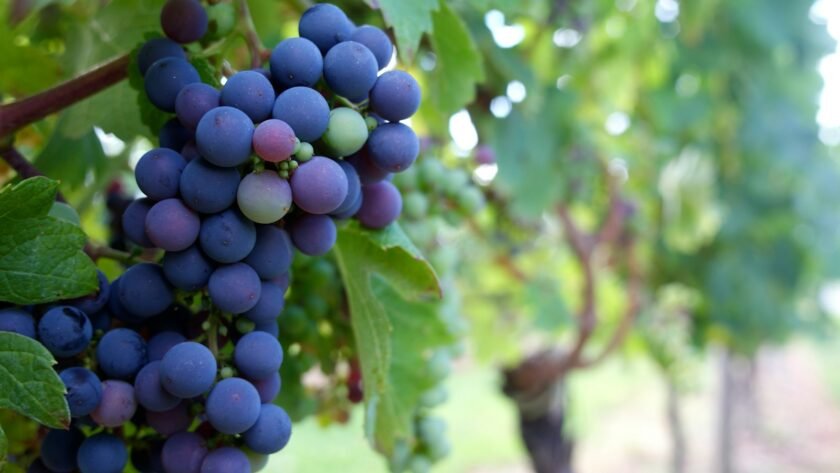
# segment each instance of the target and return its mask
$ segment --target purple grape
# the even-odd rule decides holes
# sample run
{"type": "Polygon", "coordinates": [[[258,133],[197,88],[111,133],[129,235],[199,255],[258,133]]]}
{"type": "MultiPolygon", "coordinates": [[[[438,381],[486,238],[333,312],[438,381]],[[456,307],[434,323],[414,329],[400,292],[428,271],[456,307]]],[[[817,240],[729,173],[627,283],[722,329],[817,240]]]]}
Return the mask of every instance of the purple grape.
{"type": "Polygon", "coordinates": [[[348,39],[362,44],[370,50],[376,59],[379,70],[388,65],[392,56],[393,50],[393,46],[390,39],[384,31],[377,27],[369,25],[362,25],[354,30],[348,39]]]}
{"type": "Polygon", "coordinates": [[[138,373],[134,381],[135,396],[139,404],[144,407],[147,411],[158,412],[163,412],[174,408],[180,403],[180,399],[171,394],[164,389],[160,381],[160,361],[153,361],[144,366],[138,373]]]}
{"type": "Polygon", "coordinates": [[[274,320],[279,316],[283,309],[285,300],[284,298],[285,290],[279,286],[271,282],[263,281],[261,285],[261,295],[256,305],[249,310],[243,313],[243,316],[252,321],[257,323],[274,320]]]}
{"type": "Polygon", "coordinates": [[[259,300],[261,293],[261,282],[258,275],[251,267],[244,263],[236,263],[217,268],[211,275],[208,285],[208,291],[212,302],[222,311],[237,314],[245,312],[253,308],[259,300]]]}
{"type": "Polygon", "coordinates": [[[155,430],[159,434],[165,437],[184,431],[188,429],[192,421],[187,404],[185,402],[181,402],[173,408],[167,411],[157,412],[146,410],[145,415],[147,424],[155,430]]]}
{"type": "Polygon", "coordinates": [[[185,144],[181,150],[181,155],[188,163],[194,160],[200,159],[201,157],[197,149],[196,144],[194,140],[190,140],[185,144]]]}
{"type": "Polygon", "coordinates": [[[147,345],[148,358],[150,362],[162,360],[163,356],[174,346],[187,340],[181,333],[173,331],[164,331],[150,338],[147,345]]]}
{"type": "Polygon", "coordinates": [[[361,207],[355,217],[366,227],[377,229],[383,228],[393,222],[399,217],[402,207],[402,199],[398,189],[393,184],[388,181],[383,181],[378,183],[367,185],[362,188],[363,197],[361,207]]]}
{"type": "Polygon", "coordinates": [[[380,169],[391,172],[400,172],[411,166],[419,153],[419,140],[411,128],[401,123],[389,123],[379,126],[371,132],[367,145],[371,161],[380,169]]]}
{"type": "MultiPolygon", "coordinates": [[[[177,152],[181,150],[186,144],[194,139],[194,131],[184,127],[177,118],[172,118],[166,122],[160,130],[158,135],[160,147],[170,149],[177,152]]],[[[188,84],[188,86],[193,84],[188,84]]]]}
{"type": "Polygon", "coordinates": [[[376,182],[382,181],[390,176],[389,172],[376,166],[371,159],[367,147],[365,147],[357,153],[347,158],[346,161],[353,165],[358,174],[361,184],[365,185],[376,182]]]}
{"type": "Polygon", "coordinates": [[[257,155],[264,160],[270,162],[278,162],[289,159],[294,151],[296,143],[296,138],[293,130],[286,122],[276,119],[269,119],[259,124],[256,128],[253,137],[253,147],[257,155]]]}
{"type": "Polygon", "coordinates": [[[232,107],[222,106],[213,109],[204,114],[197,125],[196,134],[196,141],[199,152],[206,160],[215,165],[223,167],[234,167],[245,163],[251,155],[251,146],[254,129],[253,121],[244,112],[232,107]]]}
{"type": "Polygon", "coordinates": [[[202,437],[197,434],[189,432],[182,432],[174,435],[167,439],[162,450],[162,461],[166,472],[176,473],[200,473],[201,465],[208,452],[206,443],[202,437]]]}
{"type": "Polygon", "coordinates": [[[138,162],[135,168],[135,176],[139,189],[152,200],[160,200],[172,198],[178,196],[180,178],[187,161],[177,152],[167,148],[156,148],[144,154],[138,162]]]}
{"type": "Polygon", "coordinates": [[[162,267],[167,280],[174,286],[178,288],[190,291],[194,291],[203,288],[207,283],[214,267],[210,260],[204,256],[200,249],[196,246],[191,246],[185,250],[177,252],[167,252],[164,257],[162,263],[162,267]]]}
{"type": "Polygon", "coordinates": [[[370,50],[362,44],[354,41],[344,41],[332,47],[324,57],[324,77],[329,87],[336,93],[354,102],[361,102],[365,100],[377,79],[377,74],[379,67],[376,58],[370,50]]]}
{"type": "Polygon", "coordinates": [[[240,179],[239,171],[235,168],[225,168],[216,166],[203,159],[194,159],[188,163],[181,176],[180,187],[181,196],[185,203],[195,211],[207,214],[220,212],[231,206],[235,201],[240,179]]]}
{"type": "Polygon", "coordinates": [[[148,360],[146,343],[142,336],[133,330],[125,328],[116,328],[107,332],[98,343],[96,350],[96,358],[99,364],[99,368],[107,377],[125,380],[131,380],[148,360]]]}
{"type": "Polygon", "coordinates": [[[207,31],[208,23],[208,16],[206,11],[198,0],[168,0],[161,10],[160,19],[161,25],[166,36],[179,43],[189,43],[201,39],[207,31]]]}
{"type": "Polygon", "coordinates": [[[344,160],[337,162],[344,172],[348,183],[348,190],[347,195],[342,203],[330,214],[335,215],[342,215],[355,206],[361,194],[361,183],[359,175],[354,166],[344,160]]]}
{"type": "Polygon", "coordinates": [[[158,60],[167,57],[174,57],[186,60],[187,57],[181,45],[167,38],[154,38],[144,43],[137,55],[137,64],[141,75],[144,75],[151,65],[158,60]]]}
{"type": "Polygon", "coordinates": [[[421,99],[421,91],[418,83],[411,75],[404,71],[392,70],[379,76],[370,93],[370,107],[377,114],[388,121],[397,122],[411,117],[419,107],[421,99]]]}
{"type": "Polygon", "coordinates": [[[212,451],[205,457],[201,467],[201,473],[251,473],[251,466],[248,458],[242,450],[232,447],[222,447],[212,451]]]}
{"type": "Polygon", "coordinates": [[[220,263],[233,263],[243,260],[252,250],[256,241],[256,230],[254,224],[235,209],[230,209],[224,212],[206,217],[202,223],[199,236],[201,248],[207,256],[220,263]]]}
{"type": "Polygon", "coordinates": [[[264,404],[268,403],[272,403],[279,393],[282,386],[282,381],[279,372],[274,372],[269,376],[259,380],[251,380],[258,392],[262,403],[264,404]]]}
{"type": "Polygon", "coordinates": [[[319,256],[328,252],[335,244],[337,235],[335,225],[330,217],[323,215],[317,215],[305,214],[292,221],[288,231],[296,248],[303,253],[312,256],[319,256]]]}
{"type": "Polygon", "coordinates": [[[271,225],[257,225],[256,230],[256,241],[253,249],[244,261],[255,270],[261,279],[271,279],[288,271],[291,266],[293,255],[293,250],[289,236],[286,231],[271,225]]]}
{"type": "Polygon", "coordinates": [[[263,322],[257,323],[253,331],[258,331],[267,333],[271,334],[275,338],[279,336],[279,327],[276,320],[271,320],[263,322]]]}
{"type": "Polygon", "coordinates": [[[358,212],[362,205],[363,201],[362,195],[360,191],[352,205],[348,207],[341,209],[341,211],[336,211],[330,214],[335,220],[344,220],[348,219],[352,217],[358,212]]]}
{"type": "Polygon", "coordinates": [[[269,117],[272,111],[275,98],[273,86],[263,74],[254,71],[247,70],[234,73],[222,87],[220,98],[220,104],[227,106],[234,107],[241,110],[255,122],[261,121],[269,117]]]}
{"type": "Polygon", "coordinates": [[[158,108],[167,112],[175,112],[175,101],[178,94],[187,84],[201,82],[198,72],[190,63],[183,59],[172,57],[167,57],[158,60],[146,71],[144,84],[146,93],[150,101],[158,108]]]}
{"type": "Polygon", "coordinates": [[[209,390],[215,379],[217,368],[216,360],[212,352],[205,346],[195,342],[188,342],[176,344],[163,357],[160,367],[161,383],[167,391],[176,396],[183,399],[195,397],[209,390]]]}
{"type": "Polygon", "coordinates": [[[353,25],[342,10],[334,5],[326,3],[320,3],[312,6],[303,13],[299,21],[299,35],[313,42],[320,50],[322,54],[326,54],[335,44],[348,38],[353,30],[353,25]]]}
{"type": "Polygon", "coordinates": [[[321,76],[323,68],[323,58],[321,52],[315,44],[305,37],[283,39],[273,50],[270,59],[271,77],[284,88],[299,86],[312,87],[317,83],[321,76]]]}
{"type": "Polygon", "coordinates": [[[297,138],[302,141],[307,142],[314,141],[321,137],[328,125],[330,109],[324,97],[316,91],[307,87],[293,87],[279,94],[273,107],[273,117],[287,123],[294,131],[297,138]]]}
{"type": "Polygon", "coordinates": [[[249,379],[264,379],[274,373],[278,372],[283,360],[283,350],[278,340],[265,332],[254,331],[245,335],[237,342],[234,351],[234,362],[239,372],[249,379]]]}
{"type": "Polygon", "coordinates": [[[90,415],[93,420],[98,424],[107,427],[118,427],[131,419],[134,415],[137,408],[137,404],[134,392],[134,388],[129,384],[123,381],[115,380],[107,380],[102,383],[102,398],[99,405],[90,415]]]}
{"type": "Polygon", "coordinates": [[[120,301],[125,308],[132,314],[143,319],[163,313],[174,301],[174,295],[171,288],[167,282],[161,268],[157,265],[149,263],[142,263],[130,267],[120,278],[120,282],[117,289],[120,301]]]}
{"type": "Polygon", "coordinates": [[[305,211],[312,214],[326,214],[338,208],[347,196],[348,188],[347,176],[340,166],[334,161],[328,158],[317,156],[299,166],[295,171],[291,179],[292,194],[296,205],[305,211]]]}
{"type": "Polygon", "coordinates": [[[271,404],[262,404],[259,416],[255,425],[248,430],[242,435],[246,446],[255,452],[263,454],[270,454],[275,453],[283,449],[288,442],[291,435],[291,420],[286,412],[278,406],[271,404]]]}
{"type": "Polygon", "coordinates": [[[220,94],[218,90],[208,84],[200,83],[193,83],[184,87],[179,93],[176,98],[175,105],[175,110],[178,119],[184,127],[194,131],[203,115],[214,108],[218,107],[220,103],[220,94]]]}
{"type": "Polygon", "coordinates": [[[148,248],[155,246],[148,237],[146,233],[145,221],[148,213],[154,203],[151,199],[145,198],[134,200],[134,201],[126,207],[121,219],[123,231],[128,239],[141,247],[148,248]]]}
{"type": "Polygon", "coordinates": [[[231,435],[241,433],[252,427],[260,414],[260,397],[255,387],[249,382],[241,378],[234,377],[225,379],[217,383],[208,396],[206,403],[206,411],[209,423],[219,432],[231,435]]]}

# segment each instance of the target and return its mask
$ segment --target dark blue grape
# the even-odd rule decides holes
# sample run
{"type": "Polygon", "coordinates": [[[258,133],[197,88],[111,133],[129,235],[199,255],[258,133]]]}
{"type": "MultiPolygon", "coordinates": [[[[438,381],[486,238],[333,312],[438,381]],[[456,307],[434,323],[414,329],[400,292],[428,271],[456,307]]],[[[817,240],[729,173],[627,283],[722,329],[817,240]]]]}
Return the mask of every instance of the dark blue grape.
{"type": "Polygon", "coordinates": [[[209,390],[216,376],[217,364],[214,356],[210,350],[201,344],[187,341],[174,346],[163,357],[160,368],[161,381],[165,389],[172,394],[183,399],[195,397],[209,390]]]}
{"type": "Polygon", "coordinates": [[[244,217],[238,210],[232,209],[208,217],[202,222],[199,237],[201,248],[207,256],[220,263],[232,263],[243,260],[253,249],[256,239],[256,230],[253,222],[244,217]]]}
{"type": "Polygon", "coordinates": [[[291,179],[292,194],[295,204],[306,212],[313,214],[327,214],[339,207],[346,197],[348,192],[348,183],[346,174],[336,162],[328,158],[317,156],[299,166],[295,171],[291,179]]]}
{"type": "Polygon", "coordinates": [[[161,200],[176,197],[179,191],[179,185],[181,174],[186,165],[184,158],[177,152],[167,148],[156,148],[144,154],[138,162],[135,168],[135,179],[141,191],[153,200],[161,200]]]}
{"type": "Polygon", "coordinates": [[[232,107],[222,106],[213,109],[204,114],[197,125],[196,134],[196,141],[199,152],[206,160],[215,165],[223,167],[234,167],[245,163],[251,155],[251,147],[254,125],[251,119],[244,112],[232,107]]]}
{"type": "Polygon", "coordinates": [[[159,434],[165,437],[187,430],[192,422],[188,407],[184,401],[168,411],[156,412],[147,410],[145,416],[147,424],[159,434]]]}
{"type": "Polygon", "coordinates": [[[181,333],[173,331],[165,331],[155,335],[148,340],[147,347],[148,358],[150,362],[162,360],[163,356],[174,346],[187,340],[181,333]]]}
{"type": "Polygon", "coordinates": [[[65,396],[72,416],[77,417],[85,416],[91,413],[98,405],[102,396],[101,381],[94,372],[82,367],[71,367],[60,371],[60,377],[66,388],[67,392],[65,396]]]}
{"type": "Polygon", "coordinates": [[[42,344],[54,355],[61,358],[73,356],[83,351],[91,341],[93,331],[91,323],[85,313],[75,307],[67,306],[57,306],[47,311],[38,323],[38,337],[42,344]]]}
{"type": "Polygon", "coordinates": [[[164,257],[162,263],[162,267],[167,280],[174,286],[180,289],[192,291],[200,289],[206,286],[213,269],[211,262],[205,257],[197,246],[191,246],[185,250],[178,252],[167,252],[164,257]]]}
{"type": "Polygon", "coordinates": [[[220,98],[220,104],[227,106],[234,107],[242,111],[256,123],[270,117],[275,98],[273,86],[265,76],[255,71],[245,70],[236,73],[229,78],[222,88],[220,98]]]}
{"type": "Polygon", "coordinates": [[[176,97],[183,87],[191,83],[200,82],[200,78],[195,68],[189,62],[180,58],[169,57],[157,60],[147,71],[144,78],[145,91],[150,101],[158,108],[167,112],[174,112],[176,97]]]}
{"type": "Polygon", "coordinates": [[[237,263],[217,268],[212,274],[208,283],[208,291],[212,302],[222,311],[237,314],[248,311],[256,305],[261,295],[261,282],[258,275],[251,267],[244,263],[237,263]]]}
{"type": "Polygon", "coordinates": [[[16,308],[0,309],[0,332],[13,332],[31,338],[36,338],[36,330],[35,321],[31,314],[21,309],[16,308]]]}
{"type": "Polygon", "coordinates": [[[137,404],[134,390],[132,385],[123,381],[115,380],[107,380],[102,383],[102,398],[98,406],[90,415],[93,420],[100,425],[113,428],[121,426],[126,422],[132,419],[137,409],[137,404]]]}
{"type": "Polygon", "coordinates": [[[201,473],[251,473],[251,466],[248,458],[242,450],[232,447],[222,447],[210,452],[205,458],[201,467],[201,473]]]}
{"type": "Polygon", "coordinates": [[[339,220],[344,220],[348,219],[352,217],[358,212],[362,205],[363,201],[361,191],[357,196],[356,200],[349,207],[345,208],[340,212],[336,211],[330,214],[334,219],[339,220]]]}
{"type": "Polygon", "coordinates": [[[106,333],[99,342],[96,349],[96,355],[100,369],[106,376],[118,379],[129,380],[135,376],[140,369],[147,361],[147,350],[146,343],[142,336],[133,330],[125,328],[116,328],[106,333]]]}
{"type": "Polygon", "coordinates": [[[79,448],[77,459],[79,470],[83,473],[121,473],[125,467],[128,461],[128,452],[123,441],[113,435],[106,433],[100,433],[86,438],[79,448]]]}
{"type": "Polygon", "coordinates": [[[285,300],[284,299],[285,290],[273,283],[268,281],[263,281],[261,285],[261,295],[256,305],[248,311],[243,313],[243,316],[252,321],[257,323],[275,320],[279,316],[283,309],[285,300]]]}
{"type": "Polygon", "coordinates": [[[367,147],[365,147],[357,153],[347,158],[346,161],[353,165],[357,172],[361,183],[364,185],[384,180],[390,176],[389,172],[378,167],[372,161],[367,147]]]}
{"type": "Polygon", "coordinates": [[[168,0],[161,10],[160,19],[161,25],[166,36],[179,43],[189,43],[201,39],[207,31],[208,23],[208,16],[206,11],[198,0],[168,0]]]}
{"type": "Polygon", "coordinates": [[[282,450],[288,442],[291,435],[291,420],[286,412],[281,408],[273,404],[263,404],[260,410],[260,414],[255,425],[248,430],[242,435],[246,446],[255,452],[268,455],[282,450]]]}
{"type": "Polygon", "coordinates": [[[188,162],[201,158],[194,140],[192,140],[185,144],[181,151],[182,157],[188,162]]]}
{"type": "Polygon", "coordinates": [[[256,241],[253,249],[244,261],[255,270],[261,279],[271,279],[288,271],[291,266],[293,255],[293,249],[287,232],[273,225],[257,225],[256,230],[256,241]]]}
{"type": "Polygon", "coordinates": [[[137,64],[141,75],[144,75],[151,65],[158,60],[167,57],[173,57],[186,60],[187,57],[181,45],[167,38],[154,38],[144,43],[137,55],[137,64]]]}
{"type": "Polygon", "coordinates": [[[196,433],[186,432],[181,432],[170,437],[164,444],[162,452],[162,460],[166,472],[176,473],[200,473],[201,465],[208,452],[206,444],[203,438],[196,433]]]}
{"type": "Polygon", "coordinates": [[[344,172],[347,179],[348,185],[347,195],[342,203],[335,210],[330,213],[334,216],[337,215],[342,215],[355,206],[361,194],[361,183],[359,175],[354,166],[343,160],[338,162],[339,165],[344,172]]]}
{"type": "Polygon", "coordinates": [[[242,433],[254,425],[260,413],[260,397],[255,387],[249,382],[241,378],[234,377],[221,380],[211,391],[206,402],[206,411],[209,423],[218,431],[229,435],[242,433]]]}
{"type": "Polygon", "coordinates": [[[116,278],[111,284],[111,294],[108,301],[108,312],[115,318],[122,321],[130,323],[137,323],[142,322],[144,318],[131,313],[123,304],[120,298],[119,293],[120,278],[116,278]]]}
{"type": "Polygon", "coordinates": [[[162,269],[157,265],[149,263],[141,263],[131,267],[121,276],[118,289],[120,301],[127,310],[134,315],[145,319],[163,313],[174,301],[174,295],[172,290],[165,278],[162,269]]]}
{"type": "MultiPolygon", "coordinates": [[[[80,309],[92,318],[90,314],[95,314],[102,310],[106,305],[110,296],[111,288],[107,278],[103,272],[98,270],[97,272],[98,290],[94,293],[90,295],[66,301],[66,305],[71,305],[80,309]]],[[[2,321],[0,321],[0,326],[2,326],[2,321]]]]}
{"type": "Polygon", "coordinates": [[[155,441],[148,445],[138,445],[132,446],[131,453],[131,460],[132,466],[137,469],[139,473],[165,473],[161,457],[163,441],[155,441]]]}
{"type": "Polygon", "coordinates": [[[371,51],[362,44],[354,41],[344,41],[331,48],[324,58],[324,77],[329,87],[336,93],[354,102],[360,102],[366,99],[377,78],[378,66],[377,60],[371,51]]]}
{"type": "Polygon", "coordinates": [[[158,247],[168,251],[182,251],[191,246],[197,239],[201,225],[201,221],[198,215],[178,198],[169,198],[156,203],[149,211],[146,218],[146,232],[150,240],[158,247]]]}
{"type": "Polygon", "coordinates": [[[397,122],[411,117],[418,109],[421,99],[421,93],[419,85],[411,75],[403,71],[393,70],[379,76],[370,93],[370,107],[377,114],[388,121],[397,122]]]}
{"type": "Polygon", "coordinates": [[[362,44],[370,50],[376,59],[379,70],[388,65],[392,56],[393,50],[393,46],[390,39],[384,31],[377,27],[369,25],[362,25],[354,30],[348,39],[362,44]]]}
{"type": "Polygon", "coordinates": [[[218,90],[211,86],[203,83],[193,83],[184,87],[179,93],[176,98],[175,105],[175,111],[178,119],[184,127],[194,131],[203,115],[214,108],[218,107],[220,103],[220,94],[218,90]]]}
{"type": "Polygon", "coordinates": [[[128,239],[134,243],[142,247],[149,248],[154,246],[146,233],[145,221],[148,213],[154,203],[151,199],[143,198],[134,201],[126,207],[121,219],[123,231],[128,239]]]}
{"type": "Polygon", "coordinates": [[[147,411],[158,412],[162,412],[170,410],[174,408],[180,403],[180,399],[167,391],[163,388],[160,379],[160,361],[152,361],[144,366],[138,373],[134,381],[135,396],[139,404],[144,407],[147,411]]]}
{"type": "Polygon", "coordinates": [[[324,97],[316,91],[307,87],[292,87],[278,95],[273,108],[273,117],[287,123],[294,131],[297,138],[305,142],[316,141],[328,127],[330,109],[324,97]]]}
{"type": "Polygon", "coordinates": [[[283,350],[278,340],[265,332],[253,331],[242,337],[236,344],[234,351],[234,362],[239,372],[249,379],[264,379],[274,373],[278,372],[283,360],[283,350]]]}
{"type": "Polygon", "coordinates": [[[202,159],[194,159],[188,163],[181,176],[180,189],[182,199],[193,210],[203,213],[215,213],[223,211],[232,205],[235,201],[240,178],[240,174],[236,168],[225,168],[216,166],[202,159]]]}
{"type": "Polygon", "coordinates": [[[74,471],[77,465],[76,460],[78,450],[84,439],[84,435],[74,427],[69,430],[59,430],[53,429],[48,431],[41,443],[41,459],[45,466],[51,471],[57,473],[68,473],[74,471]]]}
{"type": "MultiPolygon", "coordinates": [[[[108,330],[111,326],[112,320],[112,316],[109,310],[105,309],[96,313],[89,317],[94,331],[98,331],[103,332],[108,330]]],[[[110,302],[110,296],[108,302],[110,302]]]]}
{"type": "Polygon", "coordinates": [[[411,128],[401,123],[389,123],[379,126],[371,132],[367,145],[371,161],[380,169],[390,172],[400,172],[411,166],[419,153],[419,140],[411,128]]]}
{"type": "Polygon", "coordinates": [[[180,152],[185,145],[194,139],[194,131],[184,127],[177,118],[172,118],[166,122],[160,130],[158,135],[160,147],[169,149],[180,152]]]}
{"type": "Polygon", "coordinates": [[[399,191],[393,184],[388,181],[380,182],[364,186],[362,190],[363,194],[361,207],[355,216],[365,227],[377,229],[383,228],[396,220],[400,215],[402,208],[402,199],[399,191]]]}
{"type": "Polygon", "coordinates": [[[313,42],[320,50],[322,54],[326,54],[337,42],[347,40],[353,31],[353,25],[342,10],[334,5],[326,3],[313,5],[303,13],[299,21],[299,35],[313,42]]]}
{"type": "Polygon", "coordinates": [[[323,68],[323,58],[321,52],[315,44],[306,38],[289,38],[280,42],[273,50],[270,59],[271,76],[274,80],[285,88],[300,86],[312,87],[317,83],[321,76],[323,68]]]}
{"type": "Polygon", "coordinates": [[[26,471],[26,473],[54,473],[54,471],[47,468],[40,457],[34,460],[29,466],[26,471]]]}
{"type": "Polygon", "coordinates": [[[279,337],[279,327],[276,320],[270,320],[262,322],[256,324],[254,331],[258,331],[268,333],[275,337],[279,337]]]}
{"type": "Polygon", "coordinates": [[[300,216],[291,223],[289,230],[290,236],[296,248],[303,253],[312,256],[318,256],[327,253],[335,244],[337,235],[335,225],[330,217],[323,215],[316,215],[306,214],[300,216]]]}
{"type": "Polygon", "coordinates": [[[251,380],[258,392],[262,403],[264,404],[273,402],[281,390],[282,382],[279,372],[274,372],[269,376],[259,380],[251,380]]]}

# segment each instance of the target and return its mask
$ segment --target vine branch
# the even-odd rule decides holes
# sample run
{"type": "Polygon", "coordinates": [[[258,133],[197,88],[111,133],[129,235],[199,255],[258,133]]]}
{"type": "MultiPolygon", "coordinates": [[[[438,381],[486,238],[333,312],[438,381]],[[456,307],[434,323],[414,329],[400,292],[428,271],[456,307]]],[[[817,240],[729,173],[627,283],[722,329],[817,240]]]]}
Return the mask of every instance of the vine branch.
{"type": "Polygon", "coordinates": [[[262,64],[269,56],[271,52],[264,47],[255,27],[250,11],[247,0],[239,0],[238,5],[240,18],[243,23],[243,35],[251,56],[251,68],[260,68],[262,64]]]}
{"type": "Polygon", "coordinates": [[[106,63],[95,67],[91,70],[45,91],[0,107],[0,137],[4,137],[22,127],[46,117],[51,114],[66,108],[115,84],[126,78],[128,73],[129,55],[125,54],[106,63]]]}
{"type": "MultiPolygon", "coordinates": [[[[16,171],[16,172],[21,178],[25,179],[38,176],[43,176],[44,174],[31,163],[18,151],[13,147],[7,147],[0,150],[0,155],[5,162],[16,171]]],[[[66,203],[66,200],[59,190],[56,194],[56,200],[60,202],[66,203]]]]}

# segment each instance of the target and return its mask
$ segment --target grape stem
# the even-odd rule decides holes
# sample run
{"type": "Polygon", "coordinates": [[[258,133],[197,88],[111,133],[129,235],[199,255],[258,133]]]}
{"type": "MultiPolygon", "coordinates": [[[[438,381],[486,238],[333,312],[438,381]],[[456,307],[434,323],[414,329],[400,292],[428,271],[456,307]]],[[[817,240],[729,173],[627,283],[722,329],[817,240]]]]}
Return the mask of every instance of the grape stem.
{"type": "Polygon", "coordinates": [[[218,330],[218,317],[214,314],[211,313],[209,320],[210,323],[207,331],[208,343],[208,347],[215,358],[218,358],[218,351],[219,351],[217,334],[218,330]]]}
{"type": "Polygon", "coordinates": [[[8,104],[0,107],[0,137],[4,137],[25,126],[66,108],[109,87],[125,79],[128,73],[129,55],[125,54],[100,65],[81,75],[37,94],[8,104]]]}
{"type": "Polygon", "coordinates": [[[239,0],[238,4],[239,8],[239,15],[242,23],[243,35],[251,56],[251,68],[260,68],[262,64],[269,56],[271,52],[264,47],[258,34],[248,5],[247,0],[239,0]]]}
{"type": "Polygon", "coordinates": [[[84,249],[85,253],[94,261],[103,258],[121,262],[131,264],[143,261],[139,256],[131,253],[119,250],[103,245],[88,242],[84,249]]]}
{"type": "MultiPolygon", "coordinates": [[[[25,179],[38,176],[43,176],[43,173],[31,163],[14,147],[7,147],[0,150],[0,155],[2,155],[2,159],[11,167],[12,167],[21,178],[25,179]]],[[[66,200],[59,190],[56,194],[56,200],[60,202],[66,203],[66,200]]]]}

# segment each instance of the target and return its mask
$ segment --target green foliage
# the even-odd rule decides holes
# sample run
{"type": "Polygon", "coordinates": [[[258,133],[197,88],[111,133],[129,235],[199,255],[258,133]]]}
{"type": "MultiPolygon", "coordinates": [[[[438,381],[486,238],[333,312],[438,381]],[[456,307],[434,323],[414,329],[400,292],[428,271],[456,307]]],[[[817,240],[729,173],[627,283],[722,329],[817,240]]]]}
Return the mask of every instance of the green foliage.
{"type": "Polygon", "coordinates": [[[1,424],[0,427],[0,469],[4,468],[6,464],[6,460],[8,448],[8,442],[4,431],[1,424]]]}
{"type": "Polygon", "coordinates": [[[67,428],[70,423],[70,414],[64,395],[65,390],[64,385],[53,367],[55,362],[50,353],[38,342],[22,335],[8,332],[0,332],[0,386],[0,408],[13,410],[51,428],[67,428]]]}
{"type": "Polygon", "coordinates": [[[35,159],[34,165],[46,175],[60,180],[63,188],[70,189],[76,189],[84,185],[88,173],[92,171],[97,181],[105,173],[107,166],[107,158],[104,153],[101,143],[93,129],[89,128],[87,132],[77,137],[66,135],[64,125],[69,118],[65,116],[57,125],[48,142],[35,159]]]}
{"type": "Polygon", "coordinates": [[[378,5],[381,10],[386,23],[395,30],[397,46],[400,57],[404,62],[410,63],[417,52],[422,36],[427,32],[431,31],[433,26],[432,13],[439,8],[438,0],[415,0],[410,2],[399,0],[366,0],[367,4],[378,5]]]}
{"type": "Polygon", "coordinates": [[[349,302],[357,348],[365,382],[366,430],[370,440],[378,450],[388,455],[393,454],[397,442],[411,442],[413,431],[411,424],[416,406],[423,392],[435,384],[433,377],[419,368],[424,365],[424,358],[431,349],[451,343],[451,337],[444,323],[438,317],[434,306],[440,290],[433,270],[422,258],[398,226],[393,225],[380,232],[370,232],[352,224],[341,229],[334,252],[341,272],[349,302]]]}
{"type": "Polygon", "coordinates": [[[91,293],[97,288],[95,268],[92,262],[82,251],[86,239],[84,234],[76,225],[47,216],[55,197],[58,182],[37,176],[0,191],[0,227],[4,229],[0,237],[0,300],[21,304],[34,304],[69,298],[91,293]]]}

